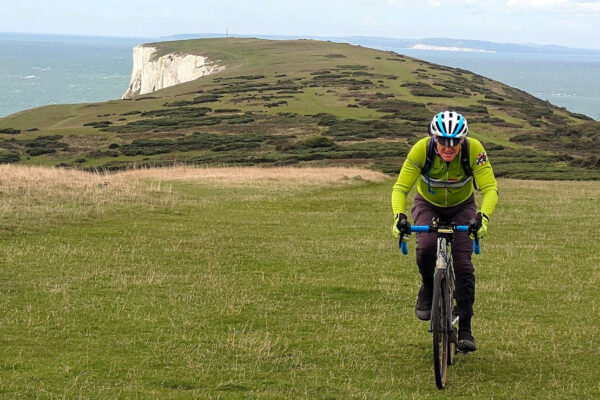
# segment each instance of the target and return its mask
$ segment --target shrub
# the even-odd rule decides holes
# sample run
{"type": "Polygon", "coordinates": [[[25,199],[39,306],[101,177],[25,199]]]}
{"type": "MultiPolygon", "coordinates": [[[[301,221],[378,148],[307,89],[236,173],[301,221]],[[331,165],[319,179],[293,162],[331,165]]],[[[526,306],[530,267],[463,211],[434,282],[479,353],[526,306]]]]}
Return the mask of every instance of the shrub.
{"type": "Polygon", "coordinates": [[[96,158],[113,157],[117,157],[121,154],[117,153],[119,152],[107,150],[109,151],[103,151],[97,150],[89,153],[88,156],[91,158],[96,158]]]}
{"type": "Polygon", "coordinates": [[[320,118],[320,119],[317,124],[319,126],[332,126],[338,123],[340,121],[334,115],[322,113],[320,114],[316,114],[312,117],[315,118],[320,118]]]}
{"type": "Polygon", "coordinates": [[[287,105],[288,103],[287,101],[283,100],[281,101],[273,102],[265,104],[264,107],[270,108],[274,107],[278,107],[281,105],[287,105]]]}
{"type": "Polygon", "coordinates": [[[522,135],[517,135],[510,138],[509,140],[513,142],[531,142],[536,141],[536,136],[528,134],[520,134],[522,135]]]}
{"type": "Polygon", "coordinates": [[[220,78],[223,80],[252,80],[261,79],[265,78],[265,75],[243,75],[241,76],[232,77],[226,78],[220,78]]]}
{"type": "Polygon", "coordinates": [[[13,153],[8,153],[0,152],[0,163],[3,164],[11,163],[15,163],[20,161],[20,157],[19,154],[13,153]]]}
{"type": "Polygon", "coordinates": [[[336,145],[335,144],[334,141],[329,138],[322,136],[318,135],[314,135],[316,136],[311,136],[301,142],[301,145],[305,147],[314,148],[332,147],[336,145]]]}
{"type": "Polygon", "coordinates": [[[83,124],[83,126],[90,126],[94,128],[102,128],[109,127],[107,126],[114,124],[110,121],[104,120],[106,121],[102,121],[88,122],[83,124]]]}
{"type": "Polygon", "coordinates": [[[66,149],[69,147],[67,144],[57,141],[63,138],[59,135],[50,135],[48,136],[40,136],[30,141],[26,141],[22,143],[27,147],[26,153],[32,156],[55,153],[59,149],[66,149]]]}
{"type": "Polygon", "coordinates": [[[261,143],[270,138],[269,136],[252,134],[244,134],[236,135],[232,134],[224,135],[197,132],[191,135],[180,137],[174,140],[164,139],[144,139],[134,140],[129,144],[121,145],[121,152],[126,155],[130,156],[139,155],[149,155],[167,153],[174,151],[179,151],[184,152],[198,150],[210,150],[220,152],[237,149],[247,149],[260,147],[261,143]]]}
{"type": "Polygon", "coordinates": [[[349,65],[339,65],[336,67],[342,69],[359,70],[363,70],[368,69],[368,66],[364,65],[356,64],[353,64],[349,65]]]}
{"type": "Polygon", "coordinates": [[[214,113],[237,113],[242,111],[243,110],[232,108],[234,109],[225,108],[223,109],[216,109],[215,108],[214,113]]]}
{"type": "Polygon", "coordinates": [[[29,149],[25,152],[31,156],[36,156],[46,154],[51,154],[56,152],[56,149],[50,148],[45,148],[37,147],[29,149]]]}
{"type": "Polygon", "coordinates": [[[0,133],[7,134],[18,134],[22,131],[21,130],[10,128],[3,128],[5,129],[0,129],[0,133]]]}

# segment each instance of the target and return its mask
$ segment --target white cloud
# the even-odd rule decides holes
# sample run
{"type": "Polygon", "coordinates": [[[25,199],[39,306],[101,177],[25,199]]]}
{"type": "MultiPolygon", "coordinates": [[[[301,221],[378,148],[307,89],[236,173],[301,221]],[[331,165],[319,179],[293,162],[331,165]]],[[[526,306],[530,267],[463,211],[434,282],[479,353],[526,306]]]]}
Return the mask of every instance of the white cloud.
{"type": "Polygon", "coordinates": [[[386,4],[392,6],[423,5],[424,3],[431,7],[447,6],[456,8],[467,5],[479,10],[491,9],[500,10],[504,8],[521,11],[569,12],[567,13],[580,12],[600,12],[600,0],[428,0],[425,2],[422,0],[369,0],[374,4],[386,4]]]}
{"type": "Polygon", "coordinates": [[[507,0],[506,6],[518,10],[535,10],[551,12],[564,12],[568,13],[589,12],[595,13],[600,12],[600,1],[588,1],[566,0],[507,0]]]}

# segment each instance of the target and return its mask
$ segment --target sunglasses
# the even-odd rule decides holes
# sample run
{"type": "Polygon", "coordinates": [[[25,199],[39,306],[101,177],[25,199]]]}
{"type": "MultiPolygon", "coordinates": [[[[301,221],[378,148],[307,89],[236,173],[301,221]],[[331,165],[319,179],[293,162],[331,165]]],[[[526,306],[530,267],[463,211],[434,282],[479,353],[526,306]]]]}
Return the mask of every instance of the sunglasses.
{"type": "Polygon", "coordinates": [[[436,142],[438,142],[441,146],[448,147],[455,147],[461,144],[462,140],[463,139],[448,138],[440,137],[436,137],[436,142]]]}

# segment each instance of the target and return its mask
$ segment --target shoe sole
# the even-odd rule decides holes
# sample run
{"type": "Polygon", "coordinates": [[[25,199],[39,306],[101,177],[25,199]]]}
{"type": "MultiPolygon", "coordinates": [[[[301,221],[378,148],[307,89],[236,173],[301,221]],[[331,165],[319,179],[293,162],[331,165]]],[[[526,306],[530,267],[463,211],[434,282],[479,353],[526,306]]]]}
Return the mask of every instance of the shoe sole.
{"type": "Polygon", "coordinates": [[[459,340],[457,344],[458,350],[462,352],[462,353],[466,353],[473,352],[477,350],[476,346],[473,342],[464,340],[459,340]]]}
{"type": "Polygon", "coordinates": [[[431,317],[431,311],[427,311],[429,312],[415,310],[415,314],[418,319],[424,321],[429,321],[431,317]]]}

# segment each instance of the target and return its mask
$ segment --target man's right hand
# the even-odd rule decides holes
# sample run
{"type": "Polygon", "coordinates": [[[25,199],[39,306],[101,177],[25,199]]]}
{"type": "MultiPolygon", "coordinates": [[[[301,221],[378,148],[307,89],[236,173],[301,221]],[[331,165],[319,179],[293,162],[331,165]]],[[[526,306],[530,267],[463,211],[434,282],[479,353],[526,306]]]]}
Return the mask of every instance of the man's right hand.
{"type": "MultiPolygon", "coordinates": [[[[406,215],[402,213],[397,213],[394,219],[393,232],[393,234],[395,238],[399,238],[402,230],[408,228],[410,228],[410,224],[407,219],[406,215]]],[[[408,241],[409,235],[405,233],[403,237],[403,241],[408,241]]]]}

